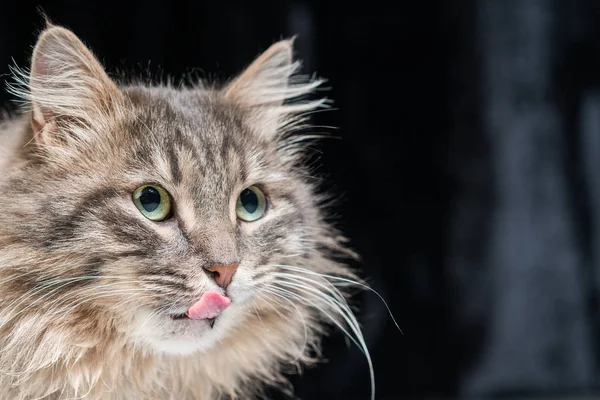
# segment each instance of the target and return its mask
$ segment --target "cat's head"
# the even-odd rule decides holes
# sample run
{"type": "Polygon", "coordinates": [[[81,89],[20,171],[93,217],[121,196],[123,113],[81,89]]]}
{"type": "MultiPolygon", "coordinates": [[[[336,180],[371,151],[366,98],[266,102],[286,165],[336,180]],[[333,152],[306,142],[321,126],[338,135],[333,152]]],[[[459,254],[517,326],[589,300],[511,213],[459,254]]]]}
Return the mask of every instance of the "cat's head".
{"type": "Polygon", "coordinates": [[[279,41],[262,54],[240,76],[221,86],[176,87],[135,85],[119,86],[111,80],[95,57],[71,31],[58,27],[50,27],[41,34],[33,54],[26,95],[29,105],[34,136],[23,152],[23,162],[8,174],[2,187],[12,200],[5,213],[9,221],[5,240],[25,245],[23,259],[2,262],[24,274],[20,289],[13,288],[15,305],[27,294],[30,311],[51,314],[57,323],[76,314],[86,329],[114,329],[134,342],[153,351],[184,354],[211,348],[234,332],[242,335],[260,315],[289,326],[288,318],[314,320],[312,310],[330,306],[333,287],[313,274],[345,274],[345,268],[329,259],[331,253],[341,249],[335,231],[323,219],[313,184],[301,160],[307,138],[293,134],[304,122],[303,115],[322,106],[324,101],[301,100],[322,82],[318,80],[302,80],[295,77],[299,64],[292,59],[292,40],[279,41]],[[96,315],[104,320],[90,323],[96,315]]]}

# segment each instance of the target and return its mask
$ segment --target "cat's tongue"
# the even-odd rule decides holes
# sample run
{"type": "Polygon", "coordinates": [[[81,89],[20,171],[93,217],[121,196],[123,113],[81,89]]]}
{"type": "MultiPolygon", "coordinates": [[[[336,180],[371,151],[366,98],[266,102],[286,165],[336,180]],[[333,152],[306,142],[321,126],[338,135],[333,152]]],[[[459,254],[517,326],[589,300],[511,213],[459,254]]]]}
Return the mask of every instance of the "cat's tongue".
{"type": "Polygon", "coordinates": [[[186,313],[189,318],[194,320],[213,318],[217,316],[231,304],[231,300],[228,298],[216,292],[211,291],[203,294],[198,302],[195,303],[186,313]]]}

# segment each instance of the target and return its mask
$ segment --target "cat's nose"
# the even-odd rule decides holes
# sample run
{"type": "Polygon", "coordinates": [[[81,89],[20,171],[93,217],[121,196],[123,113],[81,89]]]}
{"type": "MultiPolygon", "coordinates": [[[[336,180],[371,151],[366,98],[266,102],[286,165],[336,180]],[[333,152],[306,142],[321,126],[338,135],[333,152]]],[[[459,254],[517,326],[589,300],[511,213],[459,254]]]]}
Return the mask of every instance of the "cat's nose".
{"type": "Polygon", "coordinates": [[[225,288],[230,284],[233,276],[239,266],[238,262],[226,265],[224,264],[215,264],[207,268],[206,269],[210,272],[209,275],[211,275],[217,284],[222,287],[225,288]]]}

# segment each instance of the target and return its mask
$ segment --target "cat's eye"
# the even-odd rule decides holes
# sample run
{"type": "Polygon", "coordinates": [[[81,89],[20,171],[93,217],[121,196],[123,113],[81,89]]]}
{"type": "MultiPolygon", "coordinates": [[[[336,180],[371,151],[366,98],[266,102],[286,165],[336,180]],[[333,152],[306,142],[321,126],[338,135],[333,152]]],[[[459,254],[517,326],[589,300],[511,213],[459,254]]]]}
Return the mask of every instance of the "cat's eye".
{"type": "Polygon", "coordinates": [[[242,191],[239,196],[236,203],[236,214],[239,219],[247,222],[251,222],[259,219],[266,213],[266,198],[263,192],[257,186],[250,186],[242,191]]]}
{"type": "Polygon", "coordinates": [[[171,215],[171,198],[167,191],[158,185],[143,185],[135,190],[133,193],[133,202],[142,214],[149,219],[155,221],[162,221],[171,215]]]}

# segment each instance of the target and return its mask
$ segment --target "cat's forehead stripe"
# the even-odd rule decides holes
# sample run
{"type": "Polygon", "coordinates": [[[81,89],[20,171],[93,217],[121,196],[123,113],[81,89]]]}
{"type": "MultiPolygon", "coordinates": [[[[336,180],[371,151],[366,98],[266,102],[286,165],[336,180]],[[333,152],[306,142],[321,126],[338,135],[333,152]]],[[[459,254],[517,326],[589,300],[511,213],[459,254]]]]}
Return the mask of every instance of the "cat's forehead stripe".
{"type": "Polygon", "coordinates": [[[181,183],[181,173],[179,163],[179,158],[177,153],[173,147],[169,147],[168,149],[170,166],[171,173],[171,177],[174,183],[177,184],[181,183]]]}

